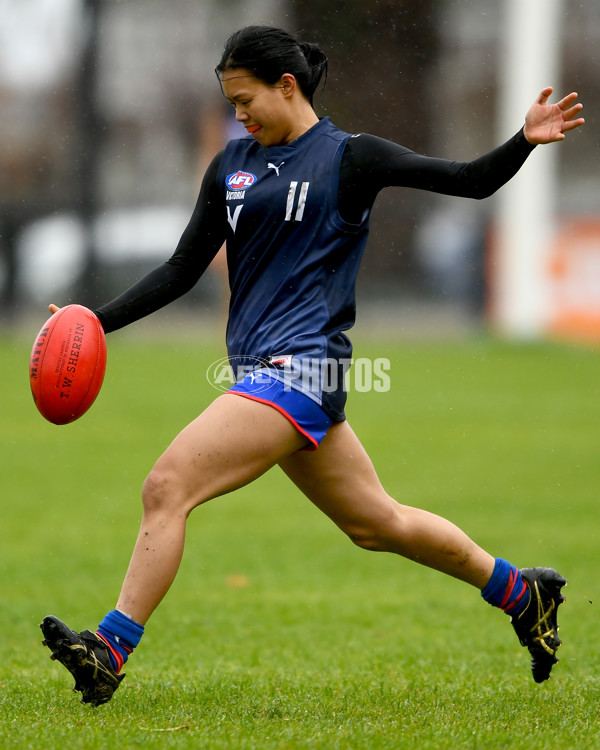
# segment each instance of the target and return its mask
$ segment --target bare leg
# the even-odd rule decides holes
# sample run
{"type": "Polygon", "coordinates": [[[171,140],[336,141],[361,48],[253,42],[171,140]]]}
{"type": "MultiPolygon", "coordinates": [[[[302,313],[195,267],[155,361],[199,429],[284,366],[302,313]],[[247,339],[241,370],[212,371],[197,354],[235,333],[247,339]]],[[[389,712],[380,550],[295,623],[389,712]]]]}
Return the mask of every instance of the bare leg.
{"type": "Polygon", "coordinates": [[[239,396],[223,395],[217,399],[193,422],[182,431],[159,459],[145,482],[142,496],[144,509],[141,527],[116,608],[128,614],[138,623],[144,624],[168,590],[177,572],[183,552],[186,520],[191,510],[201,503],[245,485],[265,472],[283,457],[305,446],[306,439],[275,409],[239,396]]]}
{"type": "Polygon", "coordinates": [[[326,514],[358,545],[366,549],[393,552],[464,581],[482,589],[490,579],[494,568],[494,558],[478,546],[456,526],[440,516],[398,503],[386,493],[366,452],[348,424],[346,422],[333,425],[317,451],[295,453],[279,461],[280,466],[309,499],[326,514]]]}

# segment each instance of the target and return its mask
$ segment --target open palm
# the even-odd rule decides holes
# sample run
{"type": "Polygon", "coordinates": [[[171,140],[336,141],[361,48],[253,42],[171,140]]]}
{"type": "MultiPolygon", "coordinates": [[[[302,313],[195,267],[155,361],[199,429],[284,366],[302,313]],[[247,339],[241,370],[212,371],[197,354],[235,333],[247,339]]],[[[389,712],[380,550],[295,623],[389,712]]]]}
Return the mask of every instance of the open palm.
{"type": "Polygon", "coordinates": [[[553,91],[552,87],[545,87],[527,113],[525,120],[524,136],[532,144],[545,144],[565,139],[565,133],[584,124],[584,119],[577,117],[584,105],[576,101],[579,95],[574,92],[569,94],[555,104],[548,104],[548,100],[553,91]]]}

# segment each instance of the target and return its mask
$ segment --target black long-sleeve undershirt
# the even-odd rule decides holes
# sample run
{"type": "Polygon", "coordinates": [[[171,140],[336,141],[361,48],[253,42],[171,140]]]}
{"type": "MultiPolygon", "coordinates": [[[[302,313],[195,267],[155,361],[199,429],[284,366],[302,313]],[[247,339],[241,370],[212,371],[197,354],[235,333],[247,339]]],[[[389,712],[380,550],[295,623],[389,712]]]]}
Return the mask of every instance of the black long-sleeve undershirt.
{"type": "Polygon", "coordinates": [[[338,208],[343,219],[352,223],[359,222],[366,208],[371,208],[379,191],[388,186],[409,187],[453,196],[477,199],[487,198],[514,176],[533,149],[520,130],[513,138],[495,149],[470,162],[460,162],[421,155],[393,142],[371,135],[364,134],[350,139],[342,160],[338,208]]]}
{"type": "MultiPolygon", "coordinates": [[[[402,146],[372,135],[362,134],[349,139],[342,159],[338,197],[338,210],[343,220],[356,225],[372,206],[379,191],[386,187],[394,186],[415,188],[450,195],[479,199],[488,197],[515,175],[533,149],[521,130],[506,143],[470,162],[459,162],[420,155],[402,146]]],[[[194,211],[172,257],[147,275],[121,295],[96,311],[106,332],[119,329],[163,307],[189,291],[203,274],[223,243],[226,235],[226,216],[223,206],[223,197],[217,181],[222,151],[212,161],[205,175],[194,211]]]]}

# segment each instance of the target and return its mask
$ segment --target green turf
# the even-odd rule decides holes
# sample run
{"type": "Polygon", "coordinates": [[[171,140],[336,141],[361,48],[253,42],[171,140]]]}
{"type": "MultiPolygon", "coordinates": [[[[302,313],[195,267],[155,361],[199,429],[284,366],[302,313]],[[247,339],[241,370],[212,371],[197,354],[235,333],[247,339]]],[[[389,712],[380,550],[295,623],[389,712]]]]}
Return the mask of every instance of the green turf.
{"type": "Polygon", "coordinates": [[[111,703],[96,710],[79,704],[69,676],[40,644],[39,621],[51,612],[78,629],[94,627],[115,601],[140,518],[139,486],[154,460],[178,430],[214,397],[204,372],[223,352],[217,344],[200,347],[189,341],[153,344],[115,333],[109,343],[109,367],[103,391],[94,407],[79,423],[59,428],[46,423],[35,411],[27,383],[28,342],[0,339],[2,541],[0,548],[0,748],[323,748],[527,748],[528,750],[600,747],[598,629],[600,536],[597,521],[600,365],[598,352],[551,345],[510,346],[486,339],[448,344],[357,345],[356,355],[391,358],[391,390],[387,393],[351,393],[347,415],[372,456],[384,484],[398,500],[449,516],[493,554],[522,565],[553,564],[569,577],[568,604],[561,610],[562,658],[550,682],[535,686],[529,673],[527,652],[520,648],[505,616],[484,604],[473,588],[395,557],[368,553],[353,546],[275,470],[248,488],[196,510],[190,519],[186,555],[175,585],[150,622],[142,644],[127,668],[127,677],[111,703]]]}

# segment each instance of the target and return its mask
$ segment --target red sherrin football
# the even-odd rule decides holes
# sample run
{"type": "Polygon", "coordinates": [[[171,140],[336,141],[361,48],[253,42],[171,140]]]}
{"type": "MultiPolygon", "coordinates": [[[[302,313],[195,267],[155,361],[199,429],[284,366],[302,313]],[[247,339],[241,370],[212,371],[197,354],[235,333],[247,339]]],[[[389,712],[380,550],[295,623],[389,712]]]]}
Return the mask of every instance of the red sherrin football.
{"type": "Polygon", "coordinates": [[[64,307],[51,316],[41,329],[35,341],[31,355],[29,369],[31,389],[37,409],[50,422],[61,425],[75,421],[89,409],[99,393],[104,377],[106,365],[106,346],[105,335],[100,322],[95,314],[87,308],[75,303],[64,307]]]}

